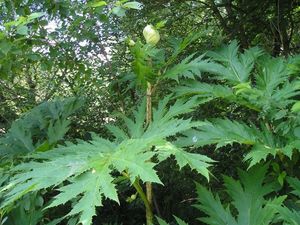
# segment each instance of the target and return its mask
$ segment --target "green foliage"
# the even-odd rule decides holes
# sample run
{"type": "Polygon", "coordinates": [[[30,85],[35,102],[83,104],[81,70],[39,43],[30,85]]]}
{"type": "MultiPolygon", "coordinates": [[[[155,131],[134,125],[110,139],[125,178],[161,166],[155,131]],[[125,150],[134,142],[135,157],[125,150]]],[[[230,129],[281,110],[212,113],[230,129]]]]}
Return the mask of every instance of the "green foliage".
{"type": "MultiPolygon", "coordinates": [[[[217,51],[199,56],[193,52],[218,46],[223,39],[237,37],[244,48],[257,43],[269,48],[273,56],[298,51],[299,38],[295,34],[299,33],[298,6],[287,1],[265,1],[258,6],[257,1],[143,1],[139,2],[126,0],[116,1],[29,1],[17,0],[13,1],[0,1],[0,126],[0,157],[4,156],[0,170],[1,198],[0,224],[42,224],[53,217],[47,218],[40,196],[44,192],[50,215],[63,214],[68,211],[65,217],[50,221],[51,225],[60,223],[77,224],[91,224],[97,206],[104,204],[103,197],[119,202],[126,197],[117,195],[117,188],[120,180],[134,185],[147,181],[162,183],[156,173],[158,164],[171,156],[180,168],[187,166],[208,178],[209,174],[208,168],[213,161],[207,157],[194,153],[203,149],[194,149],[189,153],[190,147],[201,147],[211,145],[224,149],[241,150],[228,153],[218,151],[221,160],[215,171],[217,177],[219,168],[233,167],[240,162],[232,161],[237,153],[253,166],[259,162],[274,157],[278,163],[279,183],[284,187],[285,176],[297,165],[300,133],[299,114],[299,58],[272,58],[256,47],[240,52],[237,40],[217,51]],[[145,124],[145,103],[140,105],[132,118],[121,116],[125,126],[115,125],[106,126],[116,139],[108,139],[107,133],[102,131],[102,126],[112,119],[110,113],[116,110],[129,113],[129,108],[137,102],[141,93],[130,88],[135,83],[145,88],[150,82],[157,96],[153,96],[154,102],[161,98],[175,82],[170,80],[180,81],[183,86],[175,89],[177,96],[197,97],[189,101],[179,100],[169,108],[169,97],[159,102],[157,109],[153,109],[153,122],[145,124]],[[82,105],[82,100],[60,101],[43,105],[14,122],[9,130],[10,123],[21,114],[39,103],[58,96],[73,96],[84,95],[88,101],[77,124],[73,127],[71,135],[76,138],[78,130],[101,132],[101,137],[85,138],[91,141],[62,142],[71,125],[67,117],[82,105]],[[155,24],[161,35],[161,42],[155,47],[137,41],[131,48],[133,56],[132,70],[123,40],[129,33],[133,37],[140,36],[142,28],[149,23],[155,24]],[[204,122],[194,122],[181,114],[191,113],[194,119],[201,117],[204,110],[204,115],[217,115],[217,119],[206,118],[204,122]],[[128,75],[125,88],[118,78],[128,71],[134,73],[137,79],[133,80],[128,75]],[[193,112],[198,104],[207,104],[193,112]],[[180,34],[184,39],[169,38],[180,34]],[[187,35],[192,29],[200,32],[187,35]],[[222,119],[215,107],[222,110],[222,119]],[[169,45],[165,46],[164,40],[169,41],[169,45]],[[257,21],[263,26],[256,27],[257,21]]],[[[240,182],[225,177],[226,186],[236,208],[225,208],[212,193],[210,205],[215,204],[219,215],[230,220],[230,224],[259,224],[257,218],[272,217],[277,210],[280,215],[276,219],[287,224],[299,224],[298,211],[288,205],[281,207],[282,197],[266,202],[259,200],[266,199],[261,192],[266,186],[250,171],[252,179],[242,174],[240,182]],[[251,200],[260,194],[258,205],[251,200]],[[262,187],[257,191],[253,186],[262,187]]],[[[177,202],[172,191],[158,200],[158,208],[167,199],[177,202]]],[[[173,182],[178,187],[187,187],[191,184],[185,179],[173,182]]],[[[160,168],[164,177],[169,177],[168,168],[160,168]]],[[[287,178],[292,187],[297,181],[287,178]]],[[[187,224],[176,217],[177,224],[187,224]]]]}
{"type": "Polygon", "coordinates": [[[171,51],[167,51],[164,49],[159,49],[152,45],[148,44],[143,44],[140,40],[131,47],[131,51],[134,58],[132,65],[137,80],[137,84],[145,88],[148,81],[152,84],[156,84],[160,81],[166,79],[172,79],[178,81],[179,77],[194,78],[194,75],[200,75],[201,69],[208,63],[203,60],[203,56],[195,57],[195,53],[190,55],[184,59],[179,63],[175,63],[178,59],[179,55],[186,49],[188,45],[195,41],[199,36],[201,32],[195,32],[197,33],[192,33],[183,39],[172,39],[170,44],[171,46],[171,51]]]}
{"type": "Polygon", "coordinates": [[[173,154],[180,167],[188,165],[193,169],[202,174],[208,179],[208,168],[213,161],[207,157],[195,154],[189,153],[169,142],[166,138],[175,135],[193,127],[197,127],[199,124],[190,120],[179,119],[177,116],[190,111],[196,105],[194,100],[187,101],[179,100],[168,108],[166,107],[170,97],[166,97],[153,112],[153,121],[147,128],[144,124],[145,119],[144,106],[143,103],[135,113],[135,119],[124,117],[124,121],[127,129],[126,131],[111,125],[109,128],[117,138],[114,142],[97,137],[91,141],[78,143],[77,145],[61,146],[55,149],[42,153],[38,153],[31,155],[31,161],[16,166],[13,170],[17,174],[10,179],[10,183],[1,190],[4,192],[4,200],[1,205],[1,208],[8,207],[25,194],[29,192],[41,190],[51,187],[56,187],[59,193],[47,208],[53,207],[73,201],[72,210],[63,218],[77,216],[77,223],[88,224],[92,224],[92,218],[95,214],[95,206],[102,206],[102,196],[118,202],[117,191],[114,182],[113,171],[117,171],[125,176],[133,183],[139,178],[144,182],[162,183],[154,170],[155,165],[173,154]],[[159,161],[149,161],[156,156],[159,161]]]}
{"type": "MultiPolygon", "coordinates": [[[[175,216],[174,217],[178,225],[188,225],[188,224],[179,218],[175,216]]],[[[159,224],[160,225],[168,225],[164,220],[158,217],[157,216],[157,220],[159,224]]]]}
{"type": "MultiPolygon", "coordinates": [[[[141,10],[143,5],[140,3],[136,1],[133,1],[123,0],[121,1],[117,1],[111,11],[114,14],[120,17],[122,17],[126,15],[126,11],[130,9],[141,10]]],[[[102,2],[101,0],[100,2],[102,2]]]]}
{"type": "Polygon", "coordinates": [[[178,64],[177,64],[168,70],[166,72],[164,75],[165,78],[173,79],[177,81],[179,77],[189,78],[193,78],[195,74],[196,75],[200,76],[201,74],[201,70],[203,66],[203,64],[206,65],[206,61],[203,60],[203,56],[200,56],[194,59],[193,60],[194,54],[192,54],[183,60],[178,64]]]}
{"type": "Polygon", "coordinates": [[[147,82],[149,82],[154,83],[156,80],[159,72],[158,72],[162,65],[164,61],[164,54],[163,50],[159,49],[158,49],[152,45],[148,44],[143,44],[142,42],[138,41],[131,49],[132,54],[134,58],[134,60],[132,63],[132,67],[135,74],[136,74],[137,84],[143,86],[141,87],[146,87],[147,82]]]}
{"type": "Polygon", "coordinates": [[[194,82],[193,80],[183,81],[184,86],[180,86],[175,89],[176,92],[178,96],[189,96],[196,95],[201,99],[203,103],[210,101],[217,98],[232,99],[234,98],[234,94],[232,89],[230,87],[223,85],[212,84],[199,82],[194,82]]]}
{"type": "MultiPolygon", "coordinates": [[[[300,212],[297,206],[296,205],[294,206],[292,205],[291,207],[283,206],[278,207],[278,205],[276,208],[280,214],[278,220],[283,222],[284,225],[295,225],[300,223],[300,212]]],[[[299,179],[295,178],[288,177],[287,180],[289,184],[293,189],[292,194],[293,194],[299,198],[300,196],[300,183],[299,179]]]]}
{"type": "Polygon", "coordinates": [[[275,218],[277,211],[274,206],[280,206],[286,197],[285,196],[279,197],[269,200],[265,197],[273,191],[272,183],[264,184],[264,178],[267,171],[267,166],[261,166],[259,165],[252,168],[247,172],[239,171],[240,182],[229,177],[225,176],[224,179],[226,190],[232,201],[227,207],[224,207],[218,195],[214,196],[209,190],[197,183],[198,203],[195,207],[206,213],[208,217],[201,218],[200,220],[207,224],[224,225],[228,224],[233,225],[241,225],[245,224],[254,225],[261,225],[272,224],[272,222],[275,218]],[[237,210],[237,217],[233,212],[232,206],[237,210]]]}
{"type": "Polygon", "coordinates": [[[291,69],[293,60],[280,58],[273,58],[269,56],[256,47],[246,50],[239,54],[237,41],[234,41],[227,46],[222,47],[220,51],[210,52],[206,55],[211,57],[202,61],[199,65],[204,64],[200,70],[210,74],[214,83],[216,78],[220,84],[199,82],[191,79],[184,82],[182,86],[175,89],[178,96],[198,96],[200,104],[207,103],[214,99],[224,99],[224,100],[255,112],[261,121],[247,121],[250,126],[238,121],[233,121],[226,119],[220,119],[212,120],[197,130],[192,130],[186,133],[187,137],[185,141],[194,140],[196,146],[200,146],[216,144],[217,148],[222,147],[229,144],[236,143],[252,146],[251,151],[245,155],[245,160],[250,162],[250,167],[258,163],[262,160],[266,160],[269,155],[275,156],[281,153],[292,159],[294,149],[299,149],[299,143],[297,133],[299,124],[296,97],[299,93],[299,81],[291,69]]]}
{"type": "Polygon", "coordinates": [[[83,100],[79,98],[65,98],[67,99],[43,103],[33,109],[19,119],[12,123],[11,127],[5,135],[0,140],[0,155],[4,156],[6,155],[11,156],[23,153],[27,153],[35,151],[45,151],[51,149],[58,141],[62,140],[64,136],[69,129],[70,122],[67,118],[83,105],[83,100]]]}
{"type": "Polygon", "coordinates": [[[40,12],[37,12],[33,13],[24,17],[22,16],[17,19],[17,20],[5,23],[4,25],[5,25],[6,30],[8,30],[13,27],[16,33],[16,34],[25,35],[25,36],[28,35],[28,29],[27,25],[31,23],[36,19],[41,18],[39,17],[45,16],[45,13],[40,12]]]}
{"type": "Polygon", "coordinates": [[[277,209],[279,212],[281,216],[281,220],[284,220],[283,225],[298,225],[300,222],[300,215],[299,211],[297,211],[293,209],[289,209],[286,207],[281,207],[277,209]]]}
{"type": "Polygon", "coordinates": [[[263,125],[262,125],[261,131],[253,125],[249,126],[241,122],[235,121],[231,121],[227,119],[215,119],[208,122],[208,121],[201,126],[197,129],[193,129],[188,131],[184,133],[186,137],[181,139],[178,144],[184,144],[192,142],[195,144],[193,145],[199,147],[207,145],[216,144],[216,148],[219,148],[236,143],[247,145],[252,147],[250,152],[246,154],[244,160],[250,162],[249,168],[258,163],[262,160],[266,160],[268,155],[272,155],[275,157],[277,153],[283,154],[291,158],[293,153],[293,149],[299,147],[298,141],[294,141],[290,142],[286,145],[277,146],[277,143],[281,141],[276,137],[263,125]]]}
{"type": "Polygon", "coordinates": [[[221,64],[216,64],[212,63],[208,64],[210,66],[203,68],[203,69],[216,75],[216,79],[226,80],[233,84],[238,84],[247,82],[252,71],[254,67],[255,60],[264,53],[257,47],[251,48],[247,50],[243,53],[239,53],[239,47],[237,41],[232,41],[230,45],[222,48],[218,51],[214,52],[210,51],[207,55],[216,62],[218,62],[221,64]]]}
{"type": "Polygon", "coordinates": [[[213,144],[217,144],[217,148],[225,146],[229,144],[233,144],[234,142],[244,144],[248,144],[253,145],[256,141],[257,137],[254,135],[257,133],[255,128],[253,129],[245,124],[244,123],[240,123],[236,121],[231,121],[227,119],[221,120],[223,119],[216,119],[209,122],[207,121],[203,126],[199,127],[199,130],[191,130],[185,133],[187,135],[187,139],[182,139],[182,141],[189,141],[194,140],[194,146],[201,146],[213,144]]]}
{"type": "Polygon", "coordinates": [[[42,208],[44,200],[43,199],[39,194],[35,192],[30,195],[24,196],[17,204],[14,209],[15,210],[12,210],[8,216],[3,219],[5,225],[19,225],[21,220],[23,224],[29,224],[36,225],[43,221],[43,213],[42,208]]]}
{"type": "Polygon", "coordinates": [[[194,82],[190,82],[179,89],[180,94],[193,94],[197,94],[201,97],[212,98],[224,98],[229,101],[237,103],[260,112],[267,116],[274,118],[276,111],[282,110],[287,108],[295,101],[291,98],[299,94],[299,82],[293,75],[289,69],[290,63],[282,58],[272,58],[267,55],[262,56],[262,51],[255,47],[251,49],[247,50],[243,53],[238,53],[238,44],[234,41],[229,45],[216,52],[209,52],[210,60],[206,62],[201,70],[209,73],[217,79],[224,83],[220,89],[224,89],[222,93],[226,95],[222,97],[213,84],[201,84],[194,82]],[[254,82],[251,76],[255,79],[254,82]],[[201,92],[203,87],[203,93],[201,92]]]}

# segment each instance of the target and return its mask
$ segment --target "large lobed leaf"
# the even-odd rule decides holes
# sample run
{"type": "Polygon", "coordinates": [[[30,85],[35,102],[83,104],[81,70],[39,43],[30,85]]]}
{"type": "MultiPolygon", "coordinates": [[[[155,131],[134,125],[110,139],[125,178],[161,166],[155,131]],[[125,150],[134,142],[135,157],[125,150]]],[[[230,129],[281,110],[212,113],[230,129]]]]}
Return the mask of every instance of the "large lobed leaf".
{"type": "Polygon", "coordinates": [[[123,116],[126,130],[115,126],[110,126],[110,129],[116,137],[115,141],[110,141],[97,137],[89,142],[85,142],[81,141],[76,145],[61,146],[55,149],[41,153],[36,153],[30,156],[31,161],[16,166],[13,171],[16,173],[11,179],[8,185],[2,188],[1,192],[5,198],[1,203],[1,208],[6,208],[27,193],[48,188],[56,188],[58,193],[48,207],[53,207],[70,202],[72,203],[72,209],[64,218],[76,219],[77,223],[81,223],[85,225],[91,224],[93,215],[95,215],[95,207],[101,206],[103,197],[105,197],[118,202],[117,190],[115,186],[113,174],[120,173],[118,174],[126,173],[132,184],[137,178],[144,182],[162,183],[161,182],[154,168],[156,164],[174,154],[180,168],[187,165],[203,175],[208,179],[209,175],[208,168],[213,161],[207,157],[200,155],[186,152],[183,147],[179,148],[167,140],[166,138],[177,134],[199,125],[189,119],[185,120],[176,117],[190,111],[196,105],[194,100],[187,101],[179,100],[169,107],[167,107],[170,97],[164,98],[153,112],[153,121],[150,126],[146,126],[145,117],[144,102],[134,114],[134,119],[123,116]],[[155,156],[158,156],[159,161],[155,163],[150,160],[155,156]]]}
{"type": "Polygon", "coordinates": [[[245,156],[244,161],[250,161],[249,168],[262,161],[267,159],[268,155],[274,157],[279,153],[291,158],[292,158],[293,150],[300,148],[299,140],[280,143],[277,137],[265,127],[262,123],[260,129],[252,124],[251,126],[238,121],[233,121],[226,119],[213,119],[213,120],[200,123],[196,129],[190,129],[182,134],[186,136],[177,141],[177,145],[184,146],[192,145],[198,147],[214,144],[218,148],[235,143],[247,145],[251,147],[249,152],[245,156]]]}

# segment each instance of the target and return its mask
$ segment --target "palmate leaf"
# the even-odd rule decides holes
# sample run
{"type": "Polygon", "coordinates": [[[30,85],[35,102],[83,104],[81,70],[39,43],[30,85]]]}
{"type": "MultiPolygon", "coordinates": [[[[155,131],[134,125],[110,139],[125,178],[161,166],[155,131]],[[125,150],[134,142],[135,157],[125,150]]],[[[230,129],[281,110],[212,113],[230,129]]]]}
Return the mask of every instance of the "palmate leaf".
{"type": "MultiPolygon", "coordinates": [[[[255,60],[264,53],[260,49],[256,48],[252,48],[247,50],[242,54],[237,52],[239,47],[236,41],[234,41],[229,45],[224,47],[220,50],[215,52],[209,52],[205,55],[211,58],[203,60],[204,55],[196,59],[192,64],[194,71],[198,71],[193,75],[201,75],[201,72],[207,72],[215,76],[214,78],[220,80],[225,80],[231,84],[234,85],[247,82],[251,72],[254,68],[255,60]]],[[[170,78],[172,74],[177,79],[175,71],[185,71],[184,67],[192,56],[188,57],[190,58],[185,59],[182,63],[171,69],[171,75],[166,75],[170,78]]],[[[187,77],[191,77],[190,72],[189,74],[187,70],[187,77]]]]}
{"type": "MultiPolygon", "coordinates": [[[[240,182],[236,181],[229,177],[224,178],[225,185],[228,194],[232,197],[234,206],[239,212],[237,219],[238,224],[268,224],[272,221],[274,214],[276,211],[268,206],[268,202],[263,208],[264,203],[264,197],[268,194],[273,191],[272,186],[272,182],[264,185],[263,183],[267,168],[267,165],[263,166],[259,166],[253,168],[247,172],[239,171],[240,182]]],[[[275,204],[276,203],[280,205],[283,202],[284,198],[280,198],[269,201],[270,204],[275,204]]]]}
{"type": "Polygon", "coordinates": [[[133,182],[136,177],[140,177],[142,181],[161,183],[153,168],[155,164],[148,161],[156,153],[152,152],[144,152],[148,149],[155,143],[154,140],[127,140],[118,145],[113,145],[109,148],[106,140],[104,144],[100,138],[91,143],[85,143],[73,146],[52,150],[45,153],[41,153],[34,156],[37,161],[33,161],[19,165],[14,170],[18,173],[10,180],[9,189],[4,196],[7,199],[2,203],[1,208],[5,207],[12,203],[22,195],[30,191],[35,191],[55,186],[60,193],[55,198],[49,207],[53,207],[71,201],[75,201],[71,211],[65,216],[70,216],[79,214],[78,223],[87,224],[91,224],[92,217],[95,213],[95,207],[101,205],[102,195],[113,200],[118,201],[115,185],[112,183],[113,178],[110,174],[113,168],[121,172],[127,170],[130,177],[133,182]],[[64,186],[60,186],[66,179],[70,184],[64,186]]]}
{"type": "Polygon", "coordinates": [[[224,179],[226,190],[229,195],[233,200],[231,204],[225,209],[221,202],[220,198],[218,196],[214,197],[213,194],[201,185],[197,185],[198,200],[199,204],[195,207],[205,212],[209,216],[199,219],[207,224],[218,225],[245,225],[243,224],[252,225],[262,225],[271,224],[276,215],[277,211],[275,206],[280,206],[284,200],[285,196],[280,197],[270,200],[266,200],[265,196],[273,191],[271,183],[267,185],[263,184],[265,174],[267,170],[267,165],[263,166],[252,167],[248,172],[239,171],[240,182],[226,176],[224,179]],[[230,206],[234,206],[238,213],[236,218],[230,209],[230,206]]]}
{"type": "MultiPolygon", "coordinates": [[[[134,116],[133,120],[125,116],[121,116],[124,121],[126,129],[128,132],[128,137],[125,130],[115,126],[109,126],[110,131],[116,136],[116,140],[122,140],[126,137],[135,138],[155,138],[161,141],[156,144],[156,151],[161,161],[172,155],[174,156],[180,168],[188,165],[191,169],[195,169],[199,173],[209,179],[209,173],[208,168],[214,161],[206,156],[198,154],[189,153],[169,142],[163,139],[168,137],[187,130],[193,127],[197,127],[202,126],[206,122],[193,122],[189,119],[185,120],[177,118],[176,117],[182,114],[190,112],[197,103],[195,98],[187,101],[181,99],[176,101],[173,105],[168,108],[167,105],[171,97],[169,95],[159,102],[157,109],[153,107],[153,122],[146,128],[144,122],[146,118],[145,109],[145,100],[138,108],[138,110],[133,112],[134,116]]],[[[181,147],[189,146],[194,143],[187,143],[186,145],[182,145],[181,147]]]]}
{"type": "Polygon", "coordinates": [[[272,148],[268,146],[261,144],[255,144],[249,153],[245,156],[244,161],[250,161],[249,167],[251,167],[254,165],[258,163],[262,160],[266,160],[266,158],[270,155],[274,156],[275,157],[278,151],[278,149],[274,148],[272,148]]]}
{"type": "Polygon", "coordinates": [[[293,97],[299,95],[299,88],[300,90],[299,82],[291,77],[290,70],[289,72],[287,61],[282,58],[269,58],[265,57],[264,60],[261,60],[258,65],[258,72],[255,76],[256,84],[255,86],[256,94],[257,95],[253,101],[257,101],[258,106],[265,110],[269,110],[275,107],[282,109],[294,102],[293,97]]]}
{"type": "Polygon", "coordinates": [[[193,98],[187,101],[181,99],[177,100],[174,104],[169,107],[167,107],[168,102],[171,96],[166,96],[163,100],[159,102],[158,107],[153,109],[153,120],[152,122],[144,133],[142,137],[147,138],[153,136],[160,136],[165,138],[187,130],[191,128],[200,126],[204,122],[194,122],[189,119],[179,119],[178,116],[192,111],[195,106],[197,106],[197,101],[193,98]]]}
{"type": "Polygon", "coordinates": [[[145,138],[154,137],[165,138],[171,136],[188,129],[194,127],[200,126],[203,122],[193,122],[189,119],[185,120],[176,118],[181,115],[192,111],[197,104],[196,98],[193,98],[188,101],[181,99],[177,100],[172,106],[168,107],[167,106],[172,96],[168,96],[159,102],[159,103],[157,108],[153,107],[153,120],[148,127],[146,125],[145,127],[146,113],[145,109],[146,105],[145,99],[141,104],[136,111],[133,112],[134,117],[130,118],[123,115],[120,118],[124,121],[125,127],[123,128],[112,125],[108,125],[107,127],[116,138],[118,140],[124,140],[130,138],[145,138]]]}
{"type": "Polygon", "coordinates": [[[285,61],[281,58],[270,58],[264,57],[260,62],[258,65],[259,70],[255,77],[257,86],[256,84],[257,89],[264,90],[267,94],[271,94],[276,90],[279,85],[286,82],[289,76],[288,68],[287,67],[285,61]]]}
{"type": "Polygon", "coordinates": [[[41,153],[37,153],[29,156],[32,160],[27,163],[23,163],[15,167],[12,172],[17,173],[11,179],[8,185],[2,188],[1,192],[5,198],[1,203],[1,208],[5,208],[12,204],[26,193],[40,190],[48,188],[56,188],[58,193],[48,207],[54,207],[68,202],[72,202],[72,210],[63,218],[69,218],[85,225],[91,224],[93,215],[95,215],[95,207],[101,206],[103,197],[105,197],[118,202],[117,191],[114,182],[114,178],[112,172],[126,173],[132,184],[138,179],[144,182],[150,182],[162,184],[153,166],[172,155],[174,155],[180,167],[188,165],[208,178],[208,168],[213,161],[207,157],[201,155],[189,153],[169,142],[166,138],[175,135],[193,127],[199,126],[199,123],[193,122],[189,119],[185,120],[176,117],[190,111],[196,105],[194,100],[187,101],[179,100],[169,107],[167,105],[171,96],[164,99],[153,112],[153,121],[149,127],[145,123],[144,102],[134,114],[134,119],[123,116],[126,129],[118,128],[112,125],[110,129],[116,136],[115,141],[111,141],[97,137],[89,142],[80,141],[77,145],[60,146],[56,149],[41,153]],[[157,155],[160,160],[154,164],[150,159],[157,155]]]}
{"type": "Polygon", "coordinates": [[[237,121],[233,121],[226,119],[215,119],[210,121],[206,121],[198,125],[197,129],[191,129],[183,133],[186,136],[176,141],[177,146],[185,146],[192,145],[198,147],[214,144],[218,148],[235,143],[251,146],[250,151],[245,156],[244,161],[250,161],[249,168],[262,161],[267,159],[268,155],[274,157],[279,153],[285,155],[292,159],[293,149],[300,149],[300,145],[299,141],[292,141],[279,144],[279,137],[277,137],[273,134],[262,124],[259,130],[254,124],[250,126],[244,123],[237,121]]]}
{"type": "Polygon", "coordinates": [[[250,152],[246,155],[244,159],[245,161],[249,160],[250,162],[249,168],[262,160],[266,160],[266,158],[270,155],[274,157],[279,153],[288,157],[291,159],[293,154],[294,149],[299,149],[300,145],[299,146],[299,141],[289,141],[282,143],[280,143],[280,139],[279,135],[273,134],[265,125],[261,124],[261,131],[256,133],[258,137],[257,141],[253,146],[250,152]]]}
{"type": "Polygon", "coordinates": [[[252,71],[255,79],[253,83],[250,78],[246,83],[238,85],[231,87],[235,90],[236,98],[234,101],[247,107],[263,113],[264,115],[273,119],[280,110],[287,110],[291,104],[296,101],[292,98],[299,94],[299,81],[295,80],[291,75],[289,71],[287,61],[282,58],[272,58],[268,56],[264,56],[259,60],[257,62],[257,69],[252,71]],[[249,104],[245,104],[246,101],[249,104]]]}

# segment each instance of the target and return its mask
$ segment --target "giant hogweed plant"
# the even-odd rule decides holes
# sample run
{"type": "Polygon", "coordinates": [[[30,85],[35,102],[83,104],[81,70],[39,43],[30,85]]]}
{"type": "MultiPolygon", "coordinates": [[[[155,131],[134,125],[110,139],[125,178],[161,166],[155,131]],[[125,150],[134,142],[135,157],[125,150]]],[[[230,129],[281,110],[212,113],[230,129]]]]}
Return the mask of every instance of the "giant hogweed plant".
{"type": "Polygon", "coordinates": [[[65,216],[51,222],[55,224],[67,219],[72,224],[91,224],[97,206],[101,206],[103,197],[118,202],[118,196],[116,187],[117,177],[121,176],[129,181],[139,194],[144,203],[147,213],[147,224],[151,224],[153,220],[151,204],[151,198],[144,190],[142,183],[147,182],[161,184],[160,180],[156,173],[155,166],[173,154],[180,168],[187,165],[209,178],[208,166],[214,161],[205,156],[188,152],[189,146],[200,146],[216,144],[218,148],[235,142],[252,146],[251,151],[246,155],[245,160],[250,160],[250,168],[269,155],[285,155],[291,158],[294,149],[298,147],[298,118],[299,104],[294,98],[299,92],[299,84],[290,63],[293,59],[288,60],[270,58],[257,48],[248,49],[243,53],[238,53],[238,44],[234,42],[218,52],[213,52],[197,57],[193,54],[184,59],[179,63],[175,63],[180,52],[198,36],[192,35],[174,45],[171,54],[150,43],[143,44],[140,40],[133,44],[131,50],[133,57],[133,73],[137,76],[135,81],[146,93],[146,98],[133,113],[133,117],[123,116],[124,127],[110,125],[106,126],[116,138],[112,141],[95,135],[92,141],[79,141],[75,144],[71,143],[66,143],[50,151],[33,153],[27,156],[28,161],[15,166],[11,171],[16,174],[11,177],[9,183],[1,188],[2,199],[1,209],[8,208],[23,196],[33,192],[55,188],[58,194],[47,205],[46,209],[64,204],[71,203],[72,208],[65,216]],[[261,124],[248,123],[223,119],[200,122],[195,122],[190,119],[180,119],[179,116],[192,110],[201,103],[207,102],[216,98],[220,98],[248,108],[257,112],[261,119],[261,124]],[[170,105],[170,95],[158,103],[157,107],[152,107],[153,90],[163,80],[167,79],[182,80],[182,78],[189,78],[182,87],[176,88],[177,96],[197,96],[190,100],[178,100],[170,105]],[[200,76],[201,72],[209,73],[214,83],[202,83],[192,79],[196,76],[200,76]],[[185,137],[177,136],[181,132],[185,137]]]}
{"type": "MultiPolygon", "coordinates": [[[[174,63],[177,61],[180,54],[187,46],[198,38],[201,33],[200,32],[191,34],[184,39],[174,39],[171,43],[171,51],[167,51],[166,49],[158,48],[156,46],[160,39],[159,31],[152,25],[148,25],[143,29],[143,34],[146,41],[146,45],[139,39],[136,44],[133,40],[129,40],[130,49],[133,57],[132,67],[132,71],[136,77],[135,82],[138,88],[145,92],[146,96],[146,124],[151,124],[152,120],[152,98],[157,95],[154,90],[166,79],[172,79],[177,80],[181,77],[191,77],[200,74],[201,58],[193,59],[194,55],[189,56],[180,63],[178,64],[174,63]]],[[[147,200],[150,206],[152,205],[152,184],[149,182],[146,183],[146,192],[147,200]]],[[[151,225],[153,222],[153,217],[152,210],[146,209],[146,221],[147,225],[151,225]]],[[[164,26],[160,22],[156,27],[164,26]]]]}
{"type": "MultiPolygon", "coordinates": [[[[184,51],[186,47],[196,40],[201,36],[201,32],[196,32],[189,35],[183,39],[178,39],[174,38],[169,41],[169,45],[165,48],[158,48],[157,46],[160,40],[160,36],[157,28],[162,27],[164,23],[160,22],[156,26],[148,25],[144,28],[143,33],[146,43],[144,43],[139,38],[136,42],[129,39],[128,42],[132,56],[132,68],[129,74],[129,76],[122,80],[130,80],[131,82],[130,87],[135,86],[138,90],[146,95],[146,119],[145,123],[149,125],[152,121],[152,109],[153,99],[157,99],[158,94],[155,90],[161,88],[161,85],[166,83],[163,81],[172,79],[177,81],[183,77],[194,77],[194,75],[200,75],[200,69],[202,65],[202,56],[197,57],[193,54],[185,58],[179,63],[180,54],[184,51]],[[134,75],[134,79],[132,79],[132,75],[134,75]]],[[[152,185],[148,182],[146,185],[146,190],[147,200],[151,207],[152,201],[152,185]]],[[[150,210],[146,210],[147,224],[153,224],[153,215],[150,210]]]]}
{"type": "Polygon", "coordinates": [[[195,99],[185,100],[170,101],[171,95],[158,102],[157,107],[152,107],[152,85],[156,85],[162,80],[171,78],[176,80],[183,75],[189,77],[200,72],[201,60],[198,58],[194,60],[192,55],[179,64],[175,64],[176,58],[186,46],[196,39],[197,35],[191,35],[177,44],[168,60],[161,54],[164,50],[156,48],[152,43],[143,44],[140,40],[131,48],[134,57],[133,70],[136,76],[136,82],[143,88],[147,87],[147,97],[133,113],[133,117],[122,116],[124,127],[109,125],[107,127],[115,137],[112,141],[95,135],[91,141],[84,141],[78,140],[76,144],[67,142],[50,150],[44,151],[36,151],[26,156],[26,161],[13,167],[10,172],[15,175],[10,177],[8,182],[1,189],[1,210],[8,210],[24,196],[43,190],[50,190],[54,188],[57,192],[51,202],[46,203],[46,209],[59,206],[71,202],[71,210],[63,217],[51,222],[52,225],[59,223],[64,220],[68,220],[70,224],[92,224],[92,219],[96,212],[96,207],[101,206],[103,198],[107,198],[119,203],[116,186],[117,178],[121,176],[128,181],[137,192],[144,203],[147,214],[147,224],[153,224],[153,216],[151,202],[151,197],[148,192],[145,193],[142,183],[148,182],[148,184],[154,183],[162,184],[156,173],[155,166],[172,155],[181,169],[187,165],[209,179],[208,167],[215,161],[203,155],[188,152],[189,146],[194,143],[178,146],[174,142],[181,138],[178,134],[191,129],[203,126],[206,122],[199,122],[188,119],[180,119],[181,115],[192,111],[198,104],[195,99]],[[172,136],[172,141],[168,138],[172,136]]]}

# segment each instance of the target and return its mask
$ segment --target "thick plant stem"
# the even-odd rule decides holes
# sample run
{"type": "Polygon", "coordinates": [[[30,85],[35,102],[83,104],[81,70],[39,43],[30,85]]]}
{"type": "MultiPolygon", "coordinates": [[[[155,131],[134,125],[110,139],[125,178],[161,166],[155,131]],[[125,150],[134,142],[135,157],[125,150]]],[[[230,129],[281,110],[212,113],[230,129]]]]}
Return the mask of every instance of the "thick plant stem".
{"type": "Polygon", "coordinates": [[[134,183],[133,185],[141,198],[145,206],[146,210],[146,219],[147,225],[152,225],[153,219],[153,215],[152,208],[141,186],[140,185],[138,178],[134,183]]]}
{"type": "MultiPolygon", "coordinates": [[[[146,206],[146,225],[151,225],[153,224],[153,220],[152,203],[153,194],[152,191],[152,186],[151,182],[147,182],[146,185],[146,190],[147,200],[149,204],[149,208],[148,210],[146,206]]],[[[148,81],[147,86],[147,93],[146,91],[147,96],[146,115],[146,122],[148,126],[151,122],[152,118],[152,86],[148,81]]]]}
{"type": "Polygon", "coordinates": [[[146,206],[146,225],[151,225],[153,224],[153,220],[152,203],[152,183],[150,182],[146,182],[146,186],[147,202],[148,202],[150,207],[148,209],[146,206]]]}

